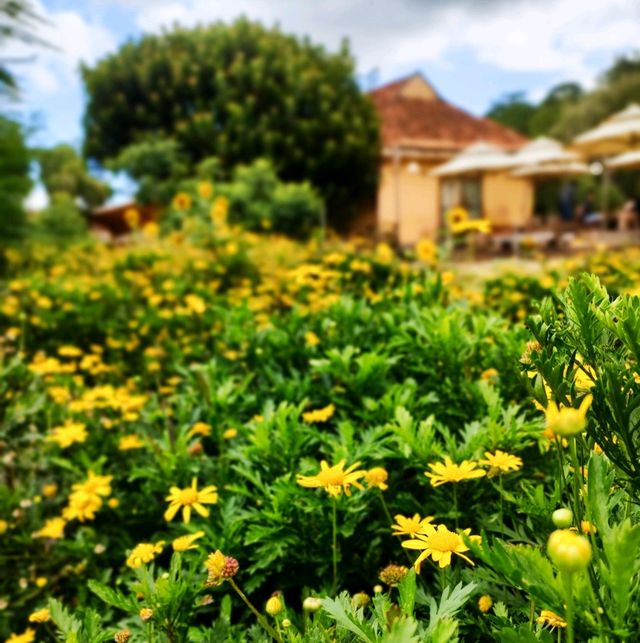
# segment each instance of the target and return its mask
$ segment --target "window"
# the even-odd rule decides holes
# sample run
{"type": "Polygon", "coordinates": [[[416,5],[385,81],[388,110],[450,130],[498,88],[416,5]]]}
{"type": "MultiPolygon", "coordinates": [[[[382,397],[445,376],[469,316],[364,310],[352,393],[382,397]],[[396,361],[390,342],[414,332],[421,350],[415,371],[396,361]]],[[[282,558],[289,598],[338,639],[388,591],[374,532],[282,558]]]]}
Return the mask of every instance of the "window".
{"type": "Polygon", "coordinates": [[[464,178],[446,178],[442,180],[440,186],[441,216],[443,217],[446,212],[453,207],[462,206],[469,212],[470,218],[482,218],[482,200],[481,177],[464,178]]]}

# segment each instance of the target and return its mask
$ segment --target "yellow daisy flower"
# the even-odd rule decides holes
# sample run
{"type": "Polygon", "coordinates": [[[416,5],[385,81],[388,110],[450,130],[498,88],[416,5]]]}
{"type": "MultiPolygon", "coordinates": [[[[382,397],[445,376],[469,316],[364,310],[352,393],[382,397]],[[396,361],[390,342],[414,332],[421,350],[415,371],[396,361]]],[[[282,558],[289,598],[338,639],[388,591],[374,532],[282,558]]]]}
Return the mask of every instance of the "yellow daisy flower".
{"type": "Polygon", "coordinates": [[[383,467],[375,467],[365,472],[365,480],[369,488],[379,488],[382,492],[388,489],[386,482],[388,479],[388,473],[383,467]]]}
{"type": "Polygon", "coordinates": [[[212,432],[212,428],[209,424],[202,422],[197,422],[188,430],[188,437],[190,438],[196,435],[200,435],[204,437],[210,436],[212,432]]]}
{"type": "Polygon", "coordinates": [[[172,546],[175,552],[181,552],[189,550],[196,549],[195,541],[203,537],[205,534],[202,530],[194,533],[178,537],[172,541],[172,546]]]}
{"type": "MultiPolygon", "coordinates": [[[[475,564],[465,554],[469,549],[463,539],[463,535],[470,535],[470,528],[459,533],[449,531],[446,526],[441,524],[436,527],[432,525],[427,525],[424,533],[416,534],[415,538],[401,543],[404,548],[422,550],[414,564],[417,573],[419,573],[422,561],[429,557],[442,568],[450,566],[453,554],[462,558],[472,565],[475,564]]],[[[476,536],[471,538],[480,538],[476,536]]]]}
{"type": "Polygon", "coordinates": [[[88,436],[85,425],[81,423],[66,422],[64,425],[52,428],[47,440],[51,442],[55,442],[62,448],[67,448],[75,443],[81,443],[85,442],[88,436]]]}
{"type": "Polygon", "coordinates": [[[298,474],[297,481],[301,486],[309,488],[324,488],[327,493],[333,497],[340,496],[343,490],[347,496],[351,495],[350,485],[352,485],[361,490],[365,488],[357,481],[367,474],[364,470],[356,470],[360,463],[356,462],[345,470],[344,467],[346,460],[342,460],[337,464],[330,467],[327,462],[323,460],[320,464],[320,472],[313,476],[305,476],[298,474]]]}
{"type": "Polygon", "coordinates": [[[553,612],[549,610],[542,610],[539,617],[537,618],[537,622],[542,625],[547,625],[551,628],[567,628],[567,622],[558,615],[553,612]]]}
{"type": "Polygon", "coordinates": [[[490,467],[488,475],[490,477],[504,473],[516,471],[520,469],[523,465],[522,459],[518,457],[499,450],[496,450],[494,454],[490,452],[485,452],[485,460],[480,460],[478,464],[490,467]]]}
{"type": "Polygon", "coordinates": [[[303,413],[303,418],[304,422],[309,423],[319,423],[328,421],[335,413],[335,407],[333,404],[329,404],[329,405],[323,408],[303,413]]]}
{"type": "Polygon", "coordinates": [[[449,456],[445,456],[444,462],[434,463],[428,464],[432,471],[424,473],[430,480],[433,487],[439,486],[443,484],[451,482],[455,483],[470,479],[482,477],[486,475],[485,471],[477,468],[478,463],[476,462],[465,460],[459,464],[454,464],[449,456]]]}
{"type": "Polygon", "coordinates": [[[33,533],[33,537],[39,538],[60,539],[64,537],[64,529],[67,521],[60,517],[55,517],[47,520],[41,529],[33,533]]]}
{"type": "Polygon", "coordinates": [[[6,639],[5,643],[33,643],[35,640],[35,632],[32,628],[28,628],[21,634],[13,634],[7,639],[6,639]]]}
{"type": "Polygon", "coordinates": [[[394,517],[396,524],[392,525],[393,535],[400,536],[404,535],[412,537],[419,533],[425,533],[425,527],[433,521],[433,516],[428,516],[422,519],[421,519],[419,514],[415,513],[413,517],[406,517],[399,514],[394,517]]]}
{"type": "Polygon", "coordinates": [[[554,402],[550,400],[545,411],[546,423],[546,428],[551,431],[555,435],[566,437],[575,435],[581,433],[587,427],[586,414],[592,402],[592,395],[587,395],[583,399],[578,409],[559,406],[554,402]]]}
{"type": "Polygon", "coordinates": [[[154,560],[157,554],[162,552],[164,541],[160,541],[156,544],[150,543],[140,543],[134,547],[126,561],[127,565],[132,568],[138,568],[145,564],[154,560]]]}
{"type": "Polygon", "coordinates": [[[170,504],[164,515],[166,521],[171,521],[181,508],[184,522],[188,524],[190,521],[192,508],[203,517],[208,517],[210,511],[203,505],[208,504],[216,504],[218,500],[217,487],[213,485],[207,486],[200,490],[197,487],[197,480],[194,476],[191,486],[183,489],[174,486],[170,488],[170,494],[165,498],[170,504]]]}
{"type": "Polygon", "coordinates": [[[119,439],[118,449],[122,451],[131,450],[142,448],[144,444],[140,437],[134,434],[123,436],[119,439]]]}
{"type": "Polygon", "coordinates": [[[46,622],[50,620],[50,611],[46,607],[41,609],[37,610],[31,614],[28,618],[29,622],[36,623],[41,623],[46,622]]]}

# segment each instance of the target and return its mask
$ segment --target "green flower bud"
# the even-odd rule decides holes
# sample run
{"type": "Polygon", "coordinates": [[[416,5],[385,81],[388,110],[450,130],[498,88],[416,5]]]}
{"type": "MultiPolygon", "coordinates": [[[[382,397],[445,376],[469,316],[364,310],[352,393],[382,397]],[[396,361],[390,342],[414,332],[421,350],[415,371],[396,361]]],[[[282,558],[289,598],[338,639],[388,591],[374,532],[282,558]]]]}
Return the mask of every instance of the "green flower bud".
{"type": "Polygon", "coordinates": [[[561,571],[568,573],[573,573],[584,569],[588,566],[592,556],[592,549],[588,539],[568,529],[561,529],[555,531],[550,535],[547,546],[547,551],[551,559],[561,571]]]}
{"type": "Polygon", "coordinates": [[[321,606],[321,599],[316,597],[311,597],[311,596],[304,599],[303,604],[303,609],[308,612],[315,612],[319,610],[321,606]]]}
{"type": "Polygon", "coordinates": [[[566,528],[570,527],[573,523],[573,515],[572,511],[568,508],[559,508],[552,513],[552,521],[554,525],[558,528],[566,528]]]}

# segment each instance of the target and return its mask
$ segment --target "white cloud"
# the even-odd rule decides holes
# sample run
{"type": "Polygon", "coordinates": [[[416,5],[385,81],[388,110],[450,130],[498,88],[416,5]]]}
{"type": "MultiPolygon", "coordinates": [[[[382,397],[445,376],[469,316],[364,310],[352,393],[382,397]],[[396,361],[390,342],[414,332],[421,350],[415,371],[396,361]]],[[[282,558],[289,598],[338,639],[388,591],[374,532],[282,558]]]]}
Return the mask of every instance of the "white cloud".
{"type": "Polygon", "coordinates": [[[335,49],[344,35],[349,37],[361,71],[380,67],[383,77],[392,77],[399,69],[431,63],[444,64],[454,48],[466,48],[480,61],[508,71],[555,73],[560,78],[573,78],[584,83],[592,83],[596,72],[590,61],[594,53],[610,56],[636,47],[640,4],[635,0],[534,0],[515,2],[423,2],[416,0],[390,3],[386,0],[328,0],[321,2],[294,0],[239,0],[232,2],[217,0],[135,0],[137,26],[143,31],[156,31],[177,21],[186,26],[218,19],[230,20],[243,14],[270,24],[279,22],[285,30],[309,35],[335,49]]]}
{"type": "MultiPolygon", "coordinates": [[[[637,26],[640,20],[640,2],[636,0],[413,0],[288,0],[109,0],[87,0],[76,10],[49,10],[39,0],[36,7],[51,24],[40,34],[58,49],[36,51],[36,61],[17,67],[25,92],[25,108],[47,111],[52,103],[79,102],[81,84],[78,70],[80,61],[92,63],[128,38],[143,32],[156,32],[177,22],[186,26],[218,20],[229,21],[243,15],[268,25],[279,24],[283,31],[306,35],[334,50],[348,37],[362,75],[377,69],[379,80],[384,81],[416,69],[423,69],[428,76],[430,67],[447,68],[466,58],[472,63],[484,63],[508,74],[537,73],[556,81],[576,80],[590,86],[603,66],[617,54],[637,49],[637,26]],[[114,9],[131,17],[127,27],[115,34],[106,27],[109,12],[114,9]]],[[[14,45],[10,53],[12,58],[33,55],[33,49],[14,45]]],[[[495,91],[487,81],[487,96],[478,96],[478,105],[484,104],[495,91]]],[[[534,79],[538,95],[544,91],[540,79],[534,79]]],[[[455,75],[464,79],[464,73],[457,65],[455,75]]],[[[82,105],[74,103],[73,110],[79,114],[82,105]]],[[[64,122],[78,122],[78,116],[64,122]]],[[[72,136],[79,136],[79,124],[72,136]]],[[[0,57],[9,53],[0,49],[0,57]]],[[[59,138],[70,138],[66,132],[59,138]]]]}
{"type": "Polygon", "coordinates": [[[14,70],[20,78],[26,101],[35,100],[41,102],[49,96],[68,89],[70,85],[78,86],[79,82],[78,69],[81,62],[93,63],[100,56],[116,47],[117,39],[109,30],[97,22],[88,21],[76,11],[49,11],[39,2],[33,2],[34,9],[46,22],[38,28],[37,35],[51,47],[36,47],[13,41],[0,52],[4,55],[10,54],[10,59],[23,59],[26,63],[15,65],[14,70]]]}

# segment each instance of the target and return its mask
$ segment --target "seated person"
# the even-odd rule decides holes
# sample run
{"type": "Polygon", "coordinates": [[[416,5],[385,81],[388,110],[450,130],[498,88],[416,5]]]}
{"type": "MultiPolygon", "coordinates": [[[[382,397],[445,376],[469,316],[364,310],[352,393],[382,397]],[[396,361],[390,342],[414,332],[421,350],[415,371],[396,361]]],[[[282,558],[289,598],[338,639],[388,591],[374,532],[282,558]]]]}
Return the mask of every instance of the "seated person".
{"type": "Polygon", "coordinates": [[[595,204],[595,196],[593,192],[588,192],[583,202],[581,209],[581,220],[584,225],[597,225],[603,221],[602,213],[596,211],[595,204]]]}
{"type": "Polygon", "coordinates": [[[629,200],[624,205],[617,213],[617,228],[622,231],[637,227],[638,217],[638,200],[629,200]]]}

